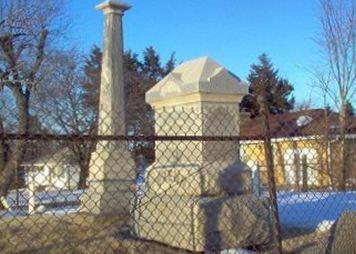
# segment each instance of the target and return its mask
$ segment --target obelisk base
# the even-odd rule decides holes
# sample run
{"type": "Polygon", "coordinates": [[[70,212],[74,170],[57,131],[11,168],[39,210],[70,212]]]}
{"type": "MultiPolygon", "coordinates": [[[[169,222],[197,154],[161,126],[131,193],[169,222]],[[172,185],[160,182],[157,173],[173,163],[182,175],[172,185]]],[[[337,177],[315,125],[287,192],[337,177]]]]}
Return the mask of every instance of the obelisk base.
{"type": "Polygon", "coordinates": [[[134,161],[125,143],[123,142],[102,142],[97,144],[97,149],[92,155],[90,166],[88,183],[89,187],[81,199],[81,212],[86,212],[97,215],[129,215],[130,211],[130,207],[133,197],[133,193],[130,188],[130,186],[134,181],[136,173],[134,161]]]}

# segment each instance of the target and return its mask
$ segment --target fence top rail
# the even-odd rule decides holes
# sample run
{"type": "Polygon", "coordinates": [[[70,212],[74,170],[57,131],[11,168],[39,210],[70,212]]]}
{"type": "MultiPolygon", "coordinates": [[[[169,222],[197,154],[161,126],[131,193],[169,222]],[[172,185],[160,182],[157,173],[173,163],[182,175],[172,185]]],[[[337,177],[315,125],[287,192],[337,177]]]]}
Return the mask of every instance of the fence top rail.
{"type": "Polygon", "coordinates": [[[95,141],[99,140],[108,141],[176,141],[233,141],[256,140],[263,140],[263,136],[248,136],[250,137],[242,136],[215,136],[183,135],[153,135],[145,136],[137,135],[139,136],[131,135],[87,135],[65,134],[29,134],[7,133],[0,133],[0,140],[19,140],[34,141],[38,140],[43,141],[49,141],[53,140],[62,141],[95,141]]]}

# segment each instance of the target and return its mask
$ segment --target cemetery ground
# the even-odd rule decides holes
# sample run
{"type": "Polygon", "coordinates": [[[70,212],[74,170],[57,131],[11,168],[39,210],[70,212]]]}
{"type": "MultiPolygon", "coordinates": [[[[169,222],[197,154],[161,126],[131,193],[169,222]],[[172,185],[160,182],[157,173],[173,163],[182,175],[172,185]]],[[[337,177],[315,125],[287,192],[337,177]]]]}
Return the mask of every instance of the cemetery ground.
{"type": "MultiPolygon", "coordinates": [[[[64,216],[52,215],[33,215],[29,217],[21,217],[14,220],[2,219],[0,223],[0,230],[1,234],[0,245],[1,253],[51,253],[55,254],[66,253],[144,253],[150,254],[159,253],[175,254],[173,253],[191,253],[150,241],[146,241],[130,237],[129,234],[121,231],[125,227],[124,222],[127,222],[127,218],[119,217],[115,217],[95,218],[89,215],[83,214],[69,214],[64,216]]],[[[295,253],[296,250],[301,250],[305,247],[319,243],[327,236],[318,235],[316,239],[316,233],[303,232],[299,231],[299,236],[290,236],[283,241],[284,248],[287,253],[295,253]]],[[[260,253],[272,253],[272,251],[266,251],[260,253]]]]}
{"type": "MultiPolygon", "coordinates": [[[[78,213],[78,205],[63,207],[53,207],[41,214],[27,215],[23,213],[13,214],[2,212],[0,220],[0,247],[1,253],[143,253],[190,253],[157,243],[133,238],[129,230],[129,219],[124,217],[116,216],[94,217],[84,213],[78,213]]],[[[278,201],[283,232],[283,245],[285,253],[303,253],[304,249],[319,245],[327,245],[330,226],[344,211],[356,211],[356,191],[351,191],[343,193],[333,192],[304,192],[278,192],[278,201]]],[[[76,203],[74,199],[79,199],[81,192],[77,191],[76,195],[66,195],[66,193],[52,193],[48,194],[38,193],[37,203],[49,205],[49,200],[60,202],[67,200],[69,205],[76,203]]],[[[24,205],[26,195],[22,195],[19,202],[24,205]]],[[[10,199],[14,198],[15,193],[10,193],[10,199]]],[[[264,251],[258,253],[273,253],[264,251]]]]}

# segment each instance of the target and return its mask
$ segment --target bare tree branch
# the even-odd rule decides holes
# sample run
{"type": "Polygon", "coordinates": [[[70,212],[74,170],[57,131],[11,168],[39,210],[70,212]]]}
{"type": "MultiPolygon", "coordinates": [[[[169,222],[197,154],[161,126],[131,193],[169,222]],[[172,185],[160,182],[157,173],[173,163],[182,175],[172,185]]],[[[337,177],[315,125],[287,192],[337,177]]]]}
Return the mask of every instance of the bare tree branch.
{"type": "Polygon", "coordinates": [[[47,29],[44,29],[41,33],[39,43],[37,47],[37,50],[36,59],[31,69],[28,79],[33,82],[35,74],[37,73],[43,61],[44,55],[44,50],[46,41],[49,33],[47,29]]]}
{"type": "MultiPolygon", "coordinates": [[[[37,0],[26,1],[20,0],[1,0],[0,5],[0,82],[1,87],[8,87],[11,92],[13,103],[16,107],[17,121],[15,131],[22,133],[30,133],[30,100],[35,84],[37,84],[43,74],[41,70],[46,54],[46,48],[48,48],[49,38],[61,31],[61,22],[58,18],[60,17],[62,8],[61,1],[37,0]]],[[[18,141],[11,146],[6,165],[2,165],[0,169],[0,196],[6,196],[14,176],[14,172],[19,166],[24,156],[26,149],[24,141],[18,141]]]]}
{"type": "Polygon", "coordinates": [[[320,0],[321,12],[320,21],[322,29],[322,33],[320,39],[320,45],[324,53],[322,72],[317,71],[316,74],[318,85],[324,95],[326,95],[334,104],[339,111],[340,152],[340,163],[338,171],[338,188],[345,191],[345,184],[347,172],[347,156],[348,158],[345,136],[348,129],[347,103],[351,103],[356,92],[356,78],[355,30],[356,26],[355,11],[355,2],[351,0],[320,0]]]}

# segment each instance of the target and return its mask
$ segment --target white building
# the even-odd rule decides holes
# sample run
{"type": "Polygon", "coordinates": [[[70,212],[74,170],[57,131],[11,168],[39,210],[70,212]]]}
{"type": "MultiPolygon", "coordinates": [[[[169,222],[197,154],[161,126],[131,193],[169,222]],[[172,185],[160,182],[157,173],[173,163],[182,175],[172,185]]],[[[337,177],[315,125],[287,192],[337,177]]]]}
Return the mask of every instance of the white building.
{"type": "Polygon", "coordinates": [[[79,181],[80,172],[80,168],[78,164],[74,159],[74,156],[70,149],[65,148],[55,153],[44,156],[29,162],[22,164],[26,171],[25,177],[26,181],[26,185],[33,184],[36,188],[41,190],[60,189],[76,189],[79,181]]]}

